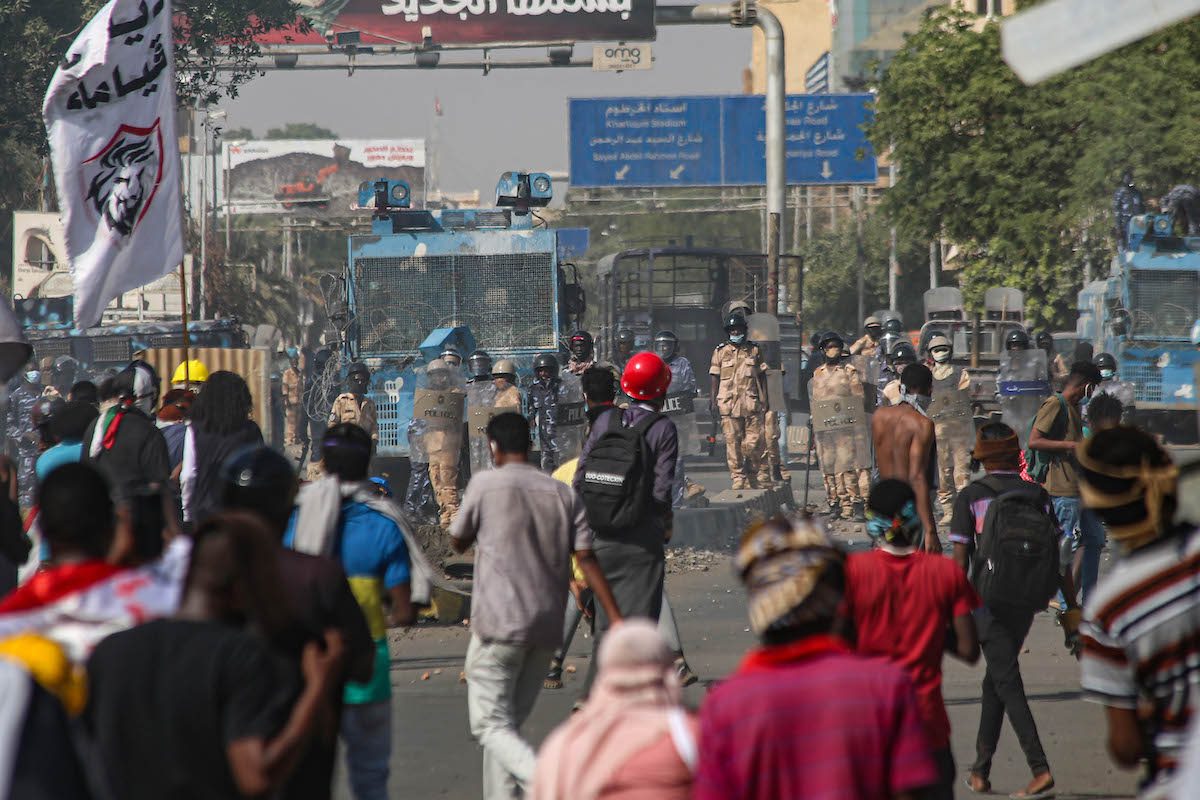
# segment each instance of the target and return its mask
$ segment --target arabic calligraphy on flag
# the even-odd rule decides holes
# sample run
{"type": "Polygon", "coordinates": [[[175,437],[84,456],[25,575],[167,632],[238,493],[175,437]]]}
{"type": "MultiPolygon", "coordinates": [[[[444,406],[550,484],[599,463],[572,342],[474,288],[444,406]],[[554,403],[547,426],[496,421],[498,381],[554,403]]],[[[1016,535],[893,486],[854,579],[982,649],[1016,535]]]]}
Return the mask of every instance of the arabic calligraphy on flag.
{"type": "Polygon", "coordinates": [[[65,245],[75,285],[75,325],[81,329],[98,323],[104,309],[116,296],[154,281],[173,271],[183,261],[182,219],[171,32],[170,0],[110,0],[81,31],[52,79],[42,106],[65,231],[65,245]]]}

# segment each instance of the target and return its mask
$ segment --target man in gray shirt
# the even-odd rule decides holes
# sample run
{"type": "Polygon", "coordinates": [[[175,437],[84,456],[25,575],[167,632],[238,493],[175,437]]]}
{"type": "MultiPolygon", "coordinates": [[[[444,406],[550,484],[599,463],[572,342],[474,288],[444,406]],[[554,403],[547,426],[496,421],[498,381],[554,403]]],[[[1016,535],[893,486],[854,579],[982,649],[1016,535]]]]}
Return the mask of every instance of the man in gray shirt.
{"type": "Polygon", "coordinates": [[[529,716],[542,685],[545,670],[561,640],[573,553],[599,604],[610,618],[618,621],[622,617],[593,552],[593,535],[579,494],[529,463],[529,425],[518,413],[504,413],[493,418],[486,428],[495,469],[476,474],[468,485],[459,513],[450,528],[453,549],[460,554],[476,544],[470,644],[466,659],[469,721],[472,733],[484,749],[483,799],[514,797],[514,789],[527,789],[532,781],[536,757],[533,747],[520,735],[519,728],[529,716]]]}

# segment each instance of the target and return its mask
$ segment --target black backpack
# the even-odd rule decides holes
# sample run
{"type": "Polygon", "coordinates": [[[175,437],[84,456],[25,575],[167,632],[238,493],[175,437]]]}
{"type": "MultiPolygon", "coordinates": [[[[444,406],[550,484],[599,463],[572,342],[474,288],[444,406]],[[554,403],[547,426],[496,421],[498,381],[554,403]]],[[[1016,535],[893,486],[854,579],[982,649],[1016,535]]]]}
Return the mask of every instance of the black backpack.
{"type": "Polygon", "coordinates": [[[1056,519],[1046,511],[1043,492],[1033,484],[1028,488],[1005,491],[1002,485],[989,477],[979,481],[997,495],[988,506],[978,546],[972,562],[971,581],[986,605],[1027,610],[1043,610],[1059,586],[1059,533],[1056,519]]]}
{"type": "Polygon", "coordinates": [[[664,415],[653,412],[629,427],[623,424],[623,412],[616,410],[611,412],[609,424],[590,451],[582,467],[584,471],[581,492],[589,524],[598,533],[630,528],[642,520],[651,504],[654,481],[653,458],[644,433],[664,415]]]}

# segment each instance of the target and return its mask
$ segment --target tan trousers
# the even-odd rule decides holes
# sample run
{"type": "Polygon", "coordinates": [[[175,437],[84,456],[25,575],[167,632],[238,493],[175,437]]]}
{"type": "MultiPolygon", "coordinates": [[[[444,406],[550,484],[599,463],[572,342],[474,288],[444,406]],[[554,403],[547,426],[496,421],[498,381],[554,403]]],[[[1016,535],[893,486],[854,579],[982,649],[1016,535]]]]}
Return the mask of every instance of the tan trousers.
{"type": "Polygon", "coordinates": [[[748,417],[721,416],[721,423],[726,445],[727,463],[732,479],[732,488],[737,489],[751,488],[747,472],[753,473],[760,485],[770,481],[763,455],[762,415],[755,415],[748,417]]]}
{"type": "Polygon", "coordinates": [[[301,433],[304,421],[301,413],[302,409],[298,406],[286,408],[284,419],[284,446],[301,444],[301,433]]]}
{"type": "Polygon", "coordinates": [[[768,472],[773,478],[777,466],[781,477],[785,481],[790,479],[790,473],[782,459],[780,442],[781,436],[781,427],[779,423],[779,415],[773,411],[765,413],[764,435],[765,447],[764,453],[768,472]]]}
{"type": "Polygon", "coordinates": [[[943,523],[948,524],[952,516],[954,503],[957,495],[970,481],[970,469],[971,449],[969,445],[956,437],[942,435],[941,431],[936,431],[939,484],[937,492],[938,501],[941,506],[943,523]]]}
{"type": "Polygon", "coordinates": [[[460,501],[458,489],[459,468],[456,462],[441,462],[431,459],[429,463],[429,473],[430,479],[440,511],[440,524],[444,527],[448,527],[458,512],[460,501]]]}
{"type": "Polygon", "coordinates": [[[853,504],[858,502],[865,503],[870,491],[871,483],[869,470],[846,471],[833,476],[836,480],[837,495],[843,512],[849,514],[852,510],[853,504]]]}

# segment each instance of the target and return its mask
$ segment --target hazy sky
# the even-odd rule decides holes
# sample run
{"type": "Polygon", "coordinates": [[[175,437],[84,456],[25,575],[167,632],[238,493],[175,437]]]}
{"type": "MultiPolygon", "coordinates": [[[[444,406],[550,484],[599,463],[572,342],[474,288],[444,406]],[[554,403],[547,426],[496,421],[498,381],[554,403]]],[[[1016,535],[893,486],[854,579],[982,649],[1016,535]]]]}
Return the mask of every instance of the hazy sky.
{"type": "MultiPolygon", "coordinates": [[[[429,136],[435,97],[440,98],[444,113],[440,121],[440,185],[445,191],[482,190],[485,202],[491,197],[499,174],[508,169],[567,170],[567,99],[571,97],[671,94],[724,94],[741,92],[742,71],[750,60],[751,32],[723,26],[660,27],[653,70],[621,73],[597,73],[587,69],[497,70],[485,77],[481,72],[462,70],[372,70],[348,76],[345,71],[272,72],[245,85],[237,100],[227,102],[227,127],[249,127],[260,137],[268,128],[290,122],[313,122],[336,131],[343,138],[420,138],[429,136]]],[[[591,43],[577,45],[576,57],[591,53],[591,43]]],[[[520,51],[535,57],[544,57],[545,50],[520,51]]]]}

